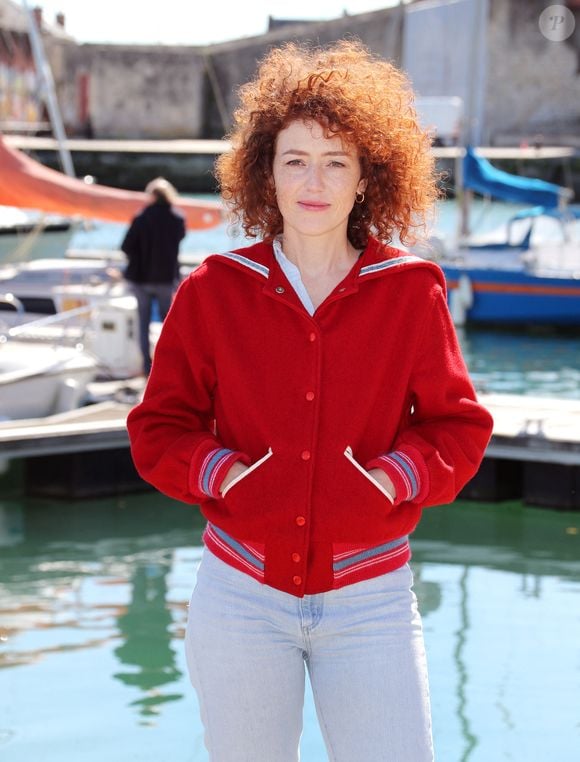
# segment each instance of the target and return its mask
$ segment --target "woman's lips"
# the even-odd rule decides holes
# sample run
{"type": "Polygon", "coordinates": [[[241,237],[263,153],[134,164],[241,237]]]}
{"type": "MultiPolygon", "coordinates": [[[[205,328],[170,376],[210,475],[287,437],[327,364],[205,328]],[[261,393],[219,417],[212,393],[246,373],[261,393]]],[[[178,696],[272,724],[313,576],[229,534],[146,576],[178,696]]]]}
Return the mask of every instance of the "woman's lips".
{"type": "Polygon", "coordinates": [[[298,204],[300,207],[306,210],[317,211],[322,211],[329,208],[331,205],[323,202],[313,201],[299,201],[298,204]]]}

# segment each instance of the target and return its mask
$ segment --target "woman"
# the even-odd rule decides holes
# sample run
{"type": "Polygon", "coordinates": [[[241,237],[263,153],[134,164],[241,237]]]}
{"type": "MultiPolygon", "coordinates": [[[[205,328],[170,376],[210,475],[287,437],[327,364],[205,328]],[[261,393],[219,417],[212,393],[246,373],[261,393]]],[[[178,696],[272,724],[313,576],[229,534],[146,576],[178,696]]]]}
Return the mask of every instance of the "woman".
{"type": "Polygon", "coordinates": [[[330,760],[338,762],[377,761],[422,762],[433,758],[426,665],[420,620],[411,586],[409,537],[426,506],[450,502],[478,468],[491,432],[491,417],[476,401],[447,310],[443,277],[438,267],[387,245],[396,234],[405,243],[431,210],[437,194],[429,138],[419,128],[407,79],[389,64],[375,59],[359,44],[341,43],[325,50],[306,50],[290,44],[267,55],[254,81],[243,87],[232,136],[233,150],[220,158],[216,167],[223,194],[248,235],[264,238],[252,246],[210,257],[182,284],[161,333],[144,399],[128,417],[134,459],[141,474],[162,492],[188,503],[199,503],[208,522],[204,537],[206,547],[191,602],[186,641],[189,672],[198,695],[211,761],[289,762],[298,758],[306,664],[330,760]]]}

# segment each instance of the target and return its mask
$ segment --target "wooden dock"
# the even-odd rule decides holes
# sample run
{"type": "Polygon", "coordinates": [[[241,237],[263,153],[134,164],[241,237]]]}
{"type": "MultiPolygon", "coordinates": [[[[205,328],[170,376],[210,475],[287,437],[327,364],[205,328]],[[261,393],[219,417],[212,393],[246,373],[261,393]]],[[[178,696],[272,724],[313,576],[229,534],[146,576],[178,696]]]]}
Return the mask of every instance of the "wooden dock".
{"type": "Polygon", "coordinates": [[[569,400],[508,395],[480,395],[481,402],[490,410],[494,419],[494,432],[483,463],[477,475],[461,493],[462,497],[493,501],[521,498],[527,504],[567,510],[580,510],[580,400],[569,400]]]}
{"type": "Polygon", "coordinates": [[[130,404],[111,401],[106,401],[87,406],[71,412],[61,413],[44,418],[8,421],[0,423],[0,458],[7,459],[24,458],[112,449],[127,447],[129,443],[126,428],[126,417],[131,408],[130,404]]]}
{"type": "MultiPolygon", "coordinates": [[[[494,416],[494,433],[479,473],[462,492],[461,497],[492,501],[510,499],[522,499],[529,504],[574,510],[580,509],[580,401],[507,395],[480,395],[480,400],[494,416]]],[[[129,452],[126,417],[134,402],[128,401],[104,401],[69,412],[41,419],[0,423],[0,460],[26,459],[26,489],[31,494],[77,497],[131,491],[148,488],[134,472],[129,452]]],[[[138,389],[129,386],[126,390],[129,398],[138,389]]]]}

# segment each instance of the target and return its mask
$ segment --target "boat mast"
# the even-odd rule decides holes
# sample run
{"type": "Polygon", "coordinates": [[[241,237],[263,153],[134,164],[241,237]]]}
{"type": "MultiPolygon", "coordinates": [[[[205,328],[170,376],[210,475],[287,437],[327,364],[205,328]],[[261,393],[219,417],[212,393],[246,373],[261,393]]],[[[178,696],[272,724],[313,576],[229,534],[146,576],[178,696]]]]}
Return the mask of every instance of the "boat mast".
{"type": "Polygon", "coordinates": [[[75,177],[74,169],[71,154],[66,145],[66,137],[62,118],[56,95],[53,76],[45,54],[42,38],[35,17],[28,4],[27,0],[22,0],[27,17],[31,47],[41,95],[46,104],[53,132],[58,143],[60,160],[64,173],[71,177],[75,177]]]}
{"type": "Polygon", "coordinates": [[[456,203],[459,209],[457,238],[459,243],[470,235],[470,210],[473,194],[471,190],[464,187],[463,166],[465,155],[465,149],[463,148],[458,151],[455,161],[455,173],[456,203]]]}
{"type": "Polygon", "coordinates": [[[469,65],[469,76],[470,86],[468,90],[462,142],[464,149],[456,159],[455,169],[456,181],[456,201],[459,207],[458,226],[458,237],[459,243],[470,235],[470,209],[473,197],[472,191],[464,187],[462,165],[465,153],[465,146],[481,146],[483,141],[484,100],[487,57],[487,30],[489,22],[489,0],[475,0],[472,22],[471,36],[472,40],[471,53],[469,65]]]}

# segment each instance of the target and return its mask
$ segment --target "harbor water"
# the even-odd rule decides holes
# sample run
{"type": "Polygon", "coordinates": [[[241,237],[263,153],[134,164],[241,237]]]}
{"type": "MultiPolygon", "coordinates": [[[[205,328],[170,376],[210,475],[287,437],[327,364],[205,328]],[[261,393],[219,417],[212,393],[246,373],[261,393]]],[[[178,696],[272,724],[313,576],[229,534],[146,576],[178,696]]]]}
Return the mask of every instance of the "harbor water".
{"type": "MultiPolygon", "coordinates": [[[[201,554],[202,518],[195,507],[181,505],[152,491],[108,499],[58,501],[26,497],[19,464],[0,480],[0,759],[4,762],[159,762],[207,762],[196,699],[187,676],[183,646],[187,608],[201,554]]],[[[543,762],[550,759],[567,762],[580,760],[580,513],[543,510],[512,501],[492,505],[460,500],[451,506],[428,509],[412,540],[415,587],[423,618],[429,665],[435,742],[438,762],[543,762]]],[[[459,333],[466,359],[477,388],[483,391],[580,399],[580,352],[578,335],[469,330],[459,333]]],[[[327,762],[310,691],[306,694],[301,756],[302,762],[327,762]]],[[[97,223],[88,230],[78,230],[71,243],[72,248],[118,248],[125,226],[97,223]]],[[[182,250],[196,252],[226,250],[242,243],[241,237],[232,240],[225,226],[215,231],[188,234],[182,250]]],[[[510,211],[498,208],[487,219],[491,226],[510,211]]]]}
{"type": "MultiPolygon", "coordinates": [[[[115,499],[65,503],[11,496],[6,491],[0,505],[0,754],[2,762],[160,762],[207,762],[195,696],[187,677],[183,646],[186,611],[200,557],[201,519],[195,508],[179,505],[152,492],[115,499]]],[[[580,514],[547,511],[510,503],[491,505],[457,501],[453,506],[429,509],[412,540],[415,586],[423,618],[428,655],[437,759],[443,762],[545,762],[576,762],[580,755],[579,694],[580,514]]],[[[327,762],[310,692],[305,701],[301,759],[305,762],[327,762]]]]}

